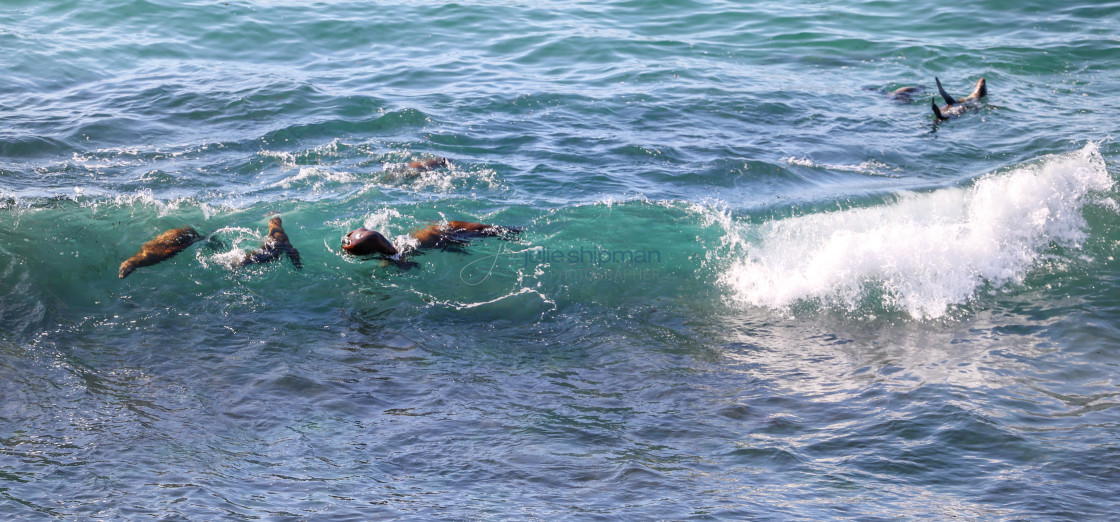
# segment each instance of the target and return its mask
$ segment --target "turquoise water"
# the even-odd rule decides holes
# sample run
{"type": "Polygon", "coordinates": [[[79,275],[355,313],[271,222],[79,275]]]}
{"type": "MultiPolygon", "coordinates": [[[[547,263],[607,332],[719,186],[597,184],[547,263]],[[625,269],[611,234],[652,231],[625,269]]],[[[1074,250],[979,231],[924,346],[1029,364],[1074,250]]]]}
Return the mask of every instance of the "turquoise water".
{"type": "Polygon", "coordinates": [[[1101,519],[1118,512],[1120,318],[1118,152],[1120,3],[982,2],[954,5],[851,0],[744,4],[718,1],[481,3],[62,1],[6,1],[0,15],[0,516],[13,519],[651,519],[1101,519]],[[428,222],[458,219],[521,227],[520,237],[418,253],[408,268],[342,255],[340,237],[362,225],[399,242],[428,222]],[[208,237],[181,255],[118,280],[116,267],[160,231],[188,224],[208,237]],[[261,243],[273,214],[279,214],[305,268],[282,262],[236,269],[235,260],[261,243]],[[930,109],[936,76],[957,97],[986,77],[990,94],[975,112],[937,124],[930,109]],[[450,167],[417,173],[407,161],[450,157],[450,167]],[[921,86],[912,103],[892,101],[882,91],[921,86]]]}

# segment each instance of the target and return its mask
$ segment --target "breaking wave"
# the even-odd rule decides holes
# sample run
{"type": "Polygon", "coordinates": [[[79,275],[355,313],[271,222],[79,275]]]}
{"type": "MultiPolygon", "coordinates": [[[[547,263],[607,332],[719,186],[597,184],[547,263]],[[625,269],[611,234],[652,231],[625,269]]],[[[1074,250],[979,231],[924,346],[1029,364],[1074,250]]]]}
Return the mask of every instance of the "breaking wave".
{"type": "Polygon", "coordinates": [[[870,299],[887,309],[900,309],[917,318],[935,318],[972,299],[984,285],[998,286],[1021,281],[1053,246],[1078,248],[1087,236],[1083,208],[1092,204],[1116,205],[1101,194],[1114,186],[1097,145],[1092,143],[1076,152],[1043,158],[1035,163],[979,178],[969,186],[946,188],[927,193],[906,193],[890,204],[781,219],[757,225],[727,223],[735,259],[719,278],[735,303],[785,309],[799,302],[814,301],[855,311],[870,299]]]}

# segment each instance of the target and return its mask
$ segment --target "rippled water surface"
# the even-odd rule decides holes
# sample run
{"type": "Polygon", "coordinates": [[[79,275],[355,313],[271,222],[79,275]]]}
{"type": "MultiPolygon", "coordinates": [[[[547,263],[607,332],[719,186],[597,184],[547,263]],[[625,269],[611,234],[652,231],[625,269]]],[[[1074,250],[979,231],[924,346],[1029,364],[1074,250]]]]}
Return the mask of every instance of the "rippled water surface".
{"type": "Polygon", "coordinates": [[[0,515],[7,519],[789,519],[1104,519],[1118,511],[1120,311],[1117,119],[1120,108],[1120,2],[977,2],[955,5],[850,0],[801,2],[223,2],[8,0],[0,13],[0,515]],[[414,229],[452,219],[519,227],[521,234],[412,253],[400,264],[342,253],[340,237],[362,225],[406,246],[414,229]],[[191,225],[206,238],[177,256],[118,279],[119,264],[163,230],[191,225]],[[276,214],[304,262],[235,267],[263,241],[276,214]],[[929,104],[942,104],[934,79],[962,98],[982,76],[989,94],[962,117],[937,123],[929,104]],[[449,157],[449,166],[420,172],[409,161],[449,157]],[[907,85],[921,89],[908,103],[884,94],[907,85]]]}

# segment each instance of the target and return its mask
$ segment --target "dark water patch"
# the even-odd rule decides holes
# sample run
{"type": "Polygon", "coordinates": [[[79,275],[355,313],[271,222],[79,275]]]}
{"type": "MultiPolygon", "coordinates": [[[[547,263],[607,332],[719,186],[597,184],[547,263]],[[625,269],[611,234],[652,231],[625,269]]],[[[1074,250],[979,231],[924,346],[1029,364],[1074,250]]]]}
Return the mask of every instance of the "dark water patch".
{"type": "Polygon", "coordinates": [[[34,158],[55,157],[75,150],[68,140],[54,139],[43,137],[14,137],[0,139],[0,153],[7,157],[18,158],[34,158]]]}
{"type": "Polygon", "coordinates": [[[427,116],[416,110],[407,109],[371,118],[366,121],[353,122],[333,121],[314,124],[304,124],[291,126],[264,134],[260,141],[267,146],[288,143],[293,141],[300,143],[309,138],[319,138],[333,136],[346,136],[354,134],[392,135],[404,128],[424,125],[427,121],[427,116]]]}

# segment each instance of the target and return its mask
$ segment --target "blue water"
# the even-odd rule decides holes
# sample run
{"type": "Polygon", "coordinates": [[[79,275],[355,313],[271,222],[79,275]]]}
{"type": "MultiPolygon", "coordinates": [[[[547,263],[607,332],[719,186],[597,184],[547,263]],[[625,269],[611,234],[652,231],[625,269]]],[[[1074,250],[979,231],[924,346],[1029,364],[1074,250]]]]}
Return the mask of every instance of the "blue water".
{"type": "Polygon", "coordinates": [[[976,2],[955,5],[851,0],[766,3],[621,1],[506,3],[47,1],[5,0],[0,21],[0,515],[7,519],[898,519],[1105,519],[1119,512],[1120,204],[1116,114],[1120,113],[1120,3],[976,2]],[[520,226],[521,235],[414,253],[405,267],[342,253],[341,235],[365,225],[404,245],[413,230],[446,219],[520,226]],[[163,230],[190,225],[207,237],[180,255],[118,280],[118,265],[163,230]],[[237,269],[237,260],[260,245],[276,213],[303,257],[302,271],[285,261],[237,269]],[[935,122],[936,76],[958,98],[984,77],[990,94],[962,118],[935,122]],[[883,94],[906,85],[923,89],[909,104],[883,94]],[[449,167],[420,172],[407,162],[448,157],[449,167]]]}

